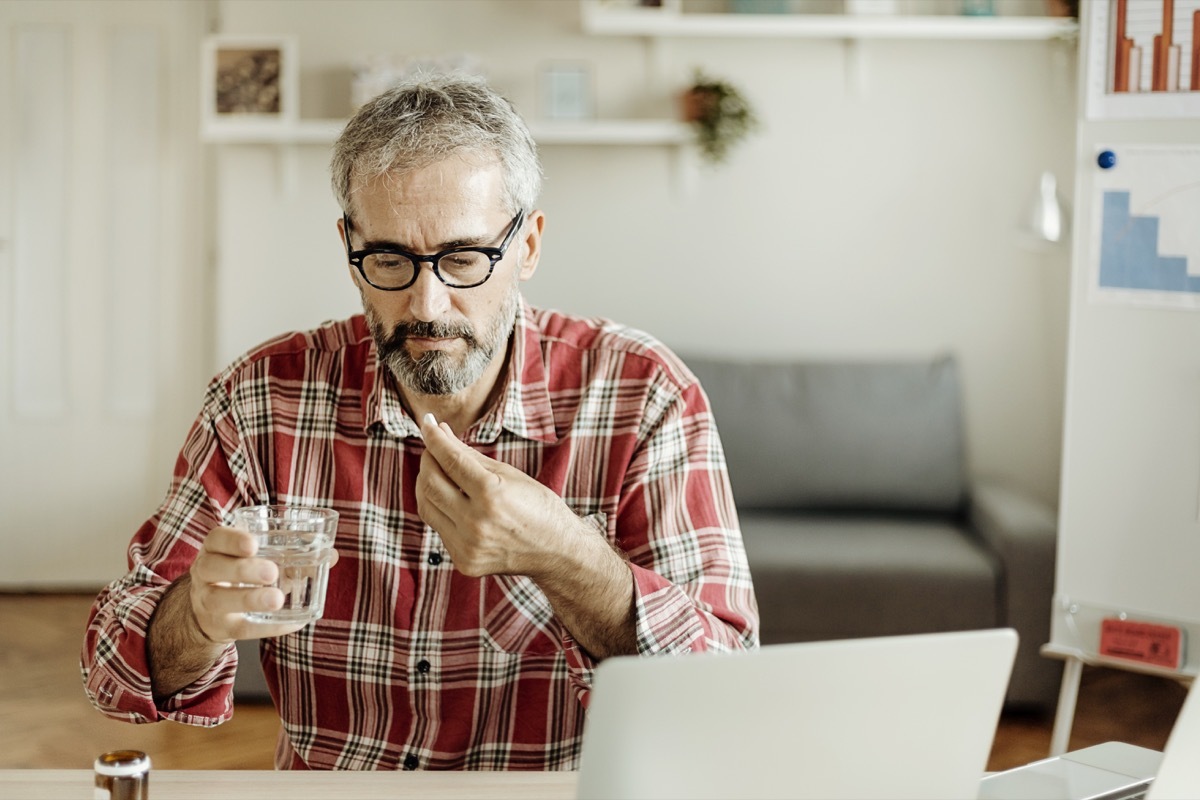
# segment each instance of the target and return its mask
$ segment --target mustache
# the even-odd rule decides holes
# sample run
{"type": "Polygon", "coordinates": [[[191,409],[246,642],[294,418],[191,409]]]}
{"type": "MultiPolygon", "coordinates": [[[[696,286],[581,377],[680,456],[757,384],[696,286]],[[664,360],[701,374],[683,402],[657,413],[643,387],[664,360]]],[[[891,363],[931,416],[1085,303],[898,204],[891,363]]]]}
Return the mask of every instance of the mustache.
{"type": "Polygon", "coordinates": [[[419,321],[398,322],[386,340],[388,348],[400,348],[408,338],[461,338],[471,347],[478,346],[478,341],[472,327],[466,323],[453,323],[442,321],[419,321]]]}

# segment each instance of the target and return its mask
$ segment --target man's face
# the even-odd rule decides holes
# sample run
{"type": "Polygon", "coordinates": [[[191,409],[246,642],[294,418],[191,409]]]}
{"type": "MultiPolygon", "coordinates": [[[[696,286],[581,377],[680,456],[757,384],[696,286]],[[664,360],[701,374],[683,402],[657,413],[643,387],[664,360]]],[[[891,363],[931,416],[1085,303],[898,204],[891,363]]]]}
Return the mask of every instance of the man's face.
{"type": "MultiPolygon", "coordinates": [[[[361,293],[366,317],[382,360],[406,389],[425,395],[455,395],[475,385],[486,373],[494,380],[504,355],[519,303],[518,283],[529,278],[536,267],[542,218],[539,212],[523,225],[486,283],[467,289],[449,288],[438,279],[428,262],[423,263],[415,283],[400,291],[383,291],[370,286],[352,266],[350,271],[361,293]]],[[[498,163],[456,156],[410,173],[385,175],[359,187],[352,197],[351,248],[393,247],[424,256],[456,246],[499,246],[513,217],[502,202],[502,174],[498,163]]]]}

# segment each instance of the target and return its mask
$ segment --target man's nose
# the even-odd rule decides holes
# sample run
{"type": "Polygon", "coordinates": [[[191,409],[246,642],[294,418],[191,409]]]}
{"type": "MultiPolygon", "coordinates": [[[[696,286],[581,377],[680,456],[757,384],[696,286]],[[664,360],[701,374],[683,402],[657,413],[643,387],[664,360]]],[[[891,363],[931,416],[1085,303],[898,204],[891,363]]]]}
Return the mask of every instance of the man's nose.
{"type": "Polygon", "coordinates": [[[431,322],[443,317],[450,307],[450,296],[451,288],[445,285],[434,272],[433,265],[429,262],[419,262],[417,279],[406,291],[410,306],[410,312],[414,318],[422,321],[431,322]]]}

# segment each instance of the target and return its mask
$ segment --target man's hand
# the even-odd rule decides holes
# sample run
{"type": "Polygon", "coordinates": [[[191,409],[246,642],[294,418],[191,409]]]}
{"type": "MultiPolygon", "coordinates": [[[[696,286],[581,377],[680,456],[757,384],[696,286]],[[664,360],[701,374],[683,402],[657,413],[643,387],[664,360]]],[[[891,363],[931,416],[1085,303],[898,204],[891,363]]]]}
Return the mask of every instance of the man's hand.
{"type": "Polygon", "coordinates": [[[606,537],[578,517],[558,495],[518,469],[481,455],[456,438],[450,428],[427,414],[420,424],[426,447],[416,485],[418,513],[440,536],[458,570],[471,577],[500,574],[528,576],[541,588],[564,626],[587,652],[598,658],[637,652],[633,607],[633,577],[629,566],[609,544],[606,537]]]}
{"type": "Polygon", "coordinates": [[[513,466],[485,457],[459,440],[445,423],[438,425],[432,416],[427,414],[420,424],[426,447],[415,486],[419,515],[440,535],[457,569],[466,575],[517,574],[534,578],[556,567],[556,555],[569,546],[570,538],[592,532],[557,494],[513,466]]]}
{"type": "Polygon", "coordinates": [[[258,543],[248,532],[219,526],[210,531],[188,573],[173,583],[161,600],[150,621],[148,640],[151,685],[156,698],[164,698],[176,693],[203,676],[233,641],[282,635],[300,630],[305,623],[258,623],[247,620],[244,615],[246,611],[272,611],[283,607],[283,593],[270,585],[277,579],[278,566],[270,560],[255,558],[258,543]]]}
{"type": "Polygon", "coordinates": [[[278,567],[273,561],[254,557],[257,551],[257,540],[247,532],[231,528],[219,527],[211,530],[204,540],[202,549],[190,568],[189,598],[193,620],[202,636],[214,643],[226,643],[241,639],[261,638],[286,634],[301,629],[305,623],[276,624],[251,622],[243,615],[249,611],[273,611],[282,607],[284,597],[280,590],[271,586],[278,578],[278,567]]]}

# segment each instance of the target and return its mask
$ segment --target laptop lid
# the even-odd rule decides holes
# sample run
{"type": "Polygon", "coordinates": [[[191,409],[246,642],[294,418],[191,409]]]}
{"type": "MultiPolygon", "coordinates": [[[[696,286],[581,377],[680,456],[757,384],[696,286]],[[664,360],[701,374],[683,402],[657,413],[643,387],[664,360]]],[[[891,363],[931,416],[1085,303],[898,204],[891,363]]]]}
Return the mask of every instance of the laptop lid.
{"type": "Polygon", "coordinates": [[[991,630],[765,646],[749,653],[610,658],[596,669],[581,755],[578,795],[582,800],[637,798],[855,798],[974,798],[993,740],[1017,644],[1014,630],[991,630]]]}
{"type": "Polygon", "coordinates": [[[1174,800],[1200,797],[1200,716],[1200,694],[1194,681],[1169,735],[1158,772],[1147,793],[1147,800],[1174,800]]]}

